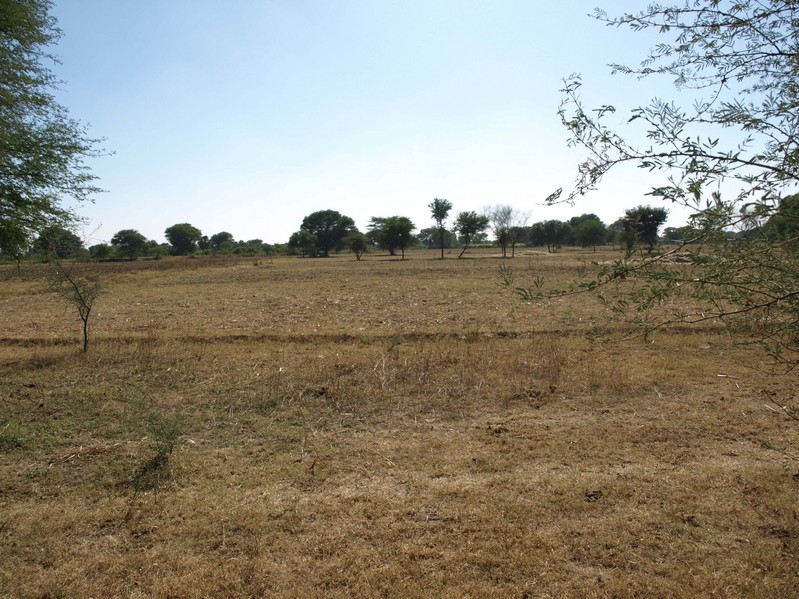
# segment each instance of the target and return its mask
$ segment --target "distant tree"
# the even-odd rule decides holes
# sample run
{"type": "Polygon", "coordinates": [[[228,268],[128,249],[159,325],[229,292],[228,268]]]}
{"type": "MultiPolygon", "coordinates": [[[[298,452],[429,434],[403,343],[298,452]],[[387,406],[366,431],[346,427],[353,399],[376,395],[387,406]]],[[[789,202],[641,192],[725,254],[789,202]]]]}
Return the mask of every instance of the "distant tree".
{"type": "Polygon", "coordinates": [[[44,229],[34,242],[33,249],[44,256],[53,257],[57,259],[77,258],[85,251],[81,238],[71,231],[59,225],[53,225],[44,229]]]}
{"type": "Polygon", "coordinates": [[[97,275],[89,274],[85,276],[79,276],[73,273],[71,266],[65,266],[60,261],[56,261],[56,269],[48,278],[48,284],[51,290],[59,295],[61,299],[76,307],[83,326],[83,353],[87,352],[89,343],[89,322],[94,303],[103,290],[97,275]]]}
{"type": "MultiPolygon", "coordinates": [[[[421,229],[418,234],[417,237],[421,246],[427,249],[439,249],[441,245],[441,238],[439,229],[435,227],[428,227],[430,228],[421,229]]],[[[445,229],[444,232],[444,248],[451,248],[457,246],[458,242],[457,235],[452,231],[445,229]]]]}
{"type": "Polygon", "coordinates": [[[395,255],[397,248],[401,251],[402,259],[404,259],[405,250],[412,245],[416,240],[413,234],[415,226],[409,218],[400,216],[393,216],[389,217],[372,217],[367,233],[367,238],[381,248],[388,250],[391,255],[395,255]]]}
{"type": "Polygon", "coordinates": [[[54,225],[67,226],[76,220],[74,214],[61,205],[62,199],[86,200],[99,190],[85,160],[99,155],[96,146],[98,141],[88,137],[84,125],[70,118],[66,109],[56,101],[56,92],[60,83],[48,67],[59,60],[49,51],[61,36],[54,17],[49,13],[53,3],[47,0],[3,0],[0,6],[0,254],[19,260],[35,236],[54,225]]]}
{"type": "Polygon", "coordinates": [[[518,211],[509,205],[488,206],[483,212],[489,217],[490,226],[495,242],[501,248],[502,258],[507,257],[507,248],[511,247],[511,257],[515,256],[515,247],[519,242],[518,235],[527,223],[529,219],[529,214],[518,211]]]}
{"type": "Polygon", "coordinates": [[[180,223],[168,227],[165,231],[165,235],[172,248],[173,255],[184,255],[192,253],[198,249],[197,243],[202,237],[201,231],[195,227],[187,223],[180,223]]]}
{"type": "Polygon", "coordinates": [[[209,239],[209,248],[212,252],[233,251],[235,243],[235,239],[231,233],[224,231],[212,235],[209,239]]]}
{"type": "Polygon", "coordinates": [[[111,257],[113,253],[114,249],[111,245],[104,243],[93,245],[88,248],[89,252],[90,258],[94,260],[105,260],[111,257]]]}
{"type": "Polygon", "coordinates": [[[167,243],[159,243],[154,240],[149,240],[147,243],[147,255],[159,259],[165,256],[169,256],[172,251],[172,246],[167,243]]]}
{"type": "Polygon", "coordinates": [[[518,225],[511,227],[510,232],[512,257],[515,257],[515,247],[518,245],[526,245],[530,242],[531,236],[530,237],[531,227],[526,226],[526,221],[529,220],[529,215],[525,215],[525,224],[518,225]]]}
{"type": "Polygon", "coordinates": [[[566,222],[554,219],[543,222],[542,228],[544,241],[550,253],[557,251],[558,248],[563,245],[572,232],[571,226],[566,222]]]}
{"type": "Polygon", "coordinates": [[[225,241],[220,246],[223,251],[232,251],[235,255],[250,256],[269,255],[272,249],[270,245],[265,243],[260,239],[251,239],[251,240],[235,242],[225,241]]]}
{"type": "Polygon", "coordinates": [[[369,240],[365,234],[357,231],[348,234],[344,239],[346,247],[356,255],[356,259],[360,261],[364,253],[368,252],[369,240]]]}
{"type": "Polygon", "coordinates": [[[689,225],[678,227],[668,227],[664,229],[663,234],[665,241],[672,243],[689,242],[698,236],[699,232],[689,225]]]}
{"type": "Polygon", "coordinates": [[[136,230],[132,229],[126,229],[115,233],[111,240],[111,244],[115,249],[119,255],[127,257],[130,261],[140,256],[146,255],[148,248],[148,243],[146,237],[136,230]]]}
{"type": "Polygon", "coordinates": [[[445,226],[445,222],[452,207],[452,203],[445,199],[435,198],[428,206],[431,210],[432,216],[436,223],[436,229],[438,233],[439,246],[441,251],[441,259],[444,259],[444,253],[447,231],[445,226]]]}
{"type": "Polygon", "coordinates": [[[464,246],[458,258],[462,257],[472,241],[484,234],[489,225],[489,220],[488,216],[478,214],[473,211],[465,211],[459,213],[454,224],[454,228],[460,237],[464,246]]]}
{"type": "MultiPolygon", "coordinates": [[[[591,288],[613,287],[614,308],[647,328],[672,322],[695,323],[715,319],[734,330],[754,335],[776,359],[794,367],[799,363],[799,253],[779,239],[756,233],[779,209],[779,200],[787,193],[794,193],[799,179],[799,86],[797,82],[798,7],[796,0],[689,0],[678,2],[642,2],[639,10],[613,17],[598,9],[593,15],[605,24],[660,37],[636,64],[611,64],[612,71],[640,78],[664,78],[673,82],[680,92],[670,95],[657,86],[658,96],[621,114],[607,97],[596,108],[583,104],[579,76],[566,79],[560,117],[571,134],[570,145],[586,149],[579,159],[577,180],[567,199],[572,199],[594,189],[618,165],[634,165],[656,175],[649,195],[683,207],[689,213],[688,222],[697,232],[691,271],[674,269],[670,260],[642,260],[633,254],[600,271],[591,288]],[[665,308],[670,297],[692,297],[690,312],[669,313],[665,308]],[[623,273],[630,285],[617,287],[619,273],[623,273]]],[[[556,191],[548,201],[558,201],[561,191],[556,191]]],[[[642,243],[654,247],[652,237],[642,243]]]]}
{"type": "Polygon", "coordinates": [[[530,229],[529,238],[529,243],[534,246],[547,246],[546,235],[544,228],[544,221],[541,222],[537,222],[532,225],[530,229]]]}
{"type": "Polygon", "coordinates": [[[313,254],[317,245],[317,239],[315,235],[306,230],[301,230],[292,234],[288,242],[288,246],[290,250],[300,253],[302,257],[313,254]]]}
{"type": "Polygon", "coordinates": [[[784,245],[787,242],[793,245],[794,249],[799,249],[799,194],[793,194],[780,199],[776,211],[771,215],[763,226],[761,232],[767,238],[776,242],[780,242],[784,245]]]}
{"type": "Polygon", "coordinates": [[[597,218],[595,219],[588,219],[578,223],[574,232],[575,242],[583,247],[592,246],[596,252],[596,246],[602,244],[606,241],[608,233],[606,227],[602,221],[597,218]]]}
{"type": "Polygon", "coordinates": [[[312,233],[316,238],[316,249],[325,257],[329,256],[329,252],[343,247],[343,240],[348,234],[357,230],[353,219],[334,210],[325,210],[315,212],[305,217],[299,229],[312,233]]]}
{"type": "Polygon", "coordinates": [[[635,245],[646,245],[649,252],[651,252],[657,244],[659,228],[665,223],[668,217],[668,212],[665,208],[646,206],[642,205],[625,211],[623,222],[625,232],[628,251],[632,250],[635,245]]]}

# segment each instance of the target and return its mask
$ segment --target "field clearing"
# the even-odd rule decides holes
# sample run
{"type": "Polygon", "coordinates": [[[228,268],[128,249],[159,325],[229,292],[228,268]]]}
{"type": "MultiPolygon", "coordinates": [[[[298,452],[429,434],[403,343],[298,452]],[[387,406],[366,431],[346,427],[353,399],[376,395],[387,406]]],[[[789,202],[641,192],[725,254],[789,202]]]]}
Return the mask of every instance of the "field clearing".
{"type": "MultiPolygon", "coordinates": [[[[526,303],[502,286],[496,253],[484,251],[464,260],[435,260],[432,252],[411,252],[405,261],[377,255],[323,259],[174,259],[79,266],[99,273],[107,292],[96,303],[89,354],[81,354],[78,315],[48,292],[43,280],[48,264],[0,271],[0,587],[10,597],[794,597],[799,584],[799,431],[796,374],[771,374],[759,349],[712,327],[663,331],[645,341],[609,318],[590,295],[526,303]]],[[[509,260],[521,283],[537,276],[560,283],[577,275],[577,257],[611,259],[615,254],[529,252],[509,260]]]]}

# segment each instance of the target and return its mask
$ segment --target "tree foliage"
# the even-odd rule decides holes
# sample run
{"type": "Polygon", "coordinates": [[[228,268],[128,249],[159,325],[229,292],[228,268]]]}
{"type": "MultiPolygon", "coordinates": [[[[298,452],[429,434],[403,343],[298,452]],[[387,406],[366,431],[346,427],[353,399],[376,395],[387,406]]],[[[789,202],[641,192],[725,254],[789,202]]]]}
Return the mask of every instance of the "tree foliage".
{"type": "Polygon", "coordinates": [[[661,207],[654,207],[646,205],[626,210],[622,221],[628,250],[631,251],[635,245],[645,245],[650,253],[656,247],[660,227],[667,221],[668,211],[661,207]]]}
{"type": "MultiPolygon", "coordinates": [[[[560,116],[571,134],[571,144],[586,151],[573,189],[564,199],[571,200],[594,189],[615,166],[630,163],[660,176],[650,195],[688,208],[692,215],[688,224],[697,234],[690,246],[692,268],[683,270],[658,256],[630,256],[601,271],[588,287],[602,290],[604,299],[623,314],[631,307],[634,319],[650,327],[674,321],[693,322],[719,317],[725,324],[755,333],[777,359],[799,364],[799,251],[789,239],[761,234],[762,225],[778,215],[781,201],[799,183],[799,67],[799,4],[793,0],[689,0],[679,5],[651,5],[641,12],[612,17],[599,10],[594,16],[610,26],[659,32],[666,39],[652,48],[638,66],[612,64],[613,72],[642,77],[671,77],[687,103],[657,99],[633,109],[621,127],[615,106],[608,104],[592,109],[583,105],[579,75],[566,79],[560,116]],[[692,313],[668,312],[666,300],[680,294],[689,294],[701,308],[692,313]],[[628,285],[616,286],[622,273],[628,285]]],[[[549,197],[549,202],[561,201],[561,189],[549,197]]]]}
{"type": "Polygon", "coordinates": [[[402,259],[404,259],[405,250],[415,243],[416,239],[413,234],[416,227],[408,217],[396,216],[389,217],[372,217],[370,224],[367,230],[367,236],[371,242],[383,249],[388,250],[391,255],[395,255],[396,250],[400,250],[402,259]]]}
{"type": "Polygon", "coordinates": [[[608,234],[607,228],[601,220],[597,218],[581,220],[574,229],[575,242],[584,247],[592,246],[595,250],[597,245],[600,245],[606,241],[608,234]]]}
{"type": "Polygon", "coordinates": [[[89,344],[89,326],[91,313],[95,302],[103,290],[98,276],[94,274],[88,274],[81,276],[73,272],[72,267],[65,266],[60,261],[56,261],[56,270],[48,278],[48,284],[51,290],[57,294],[61,299],[75,307],[82,322],[83,344],[83,352],[87,353],[89,344]]]}
{"type": "Polygon", "coordinates": [[[138,257],[146,254],[148,249],[148,243],[146,237],[134,228],[117,231],[111,239],[111,244],[115,249],[119,255],[127,257],[130,260],[134,260],[138,257]]]}
{"type": "Polygon", "coordinates": [[[299,252],[303,258],[307,255],[312,255],[316,247],[317,241],[316,235],[313,234],[306,230],[299,230],[291,235],[288,242],[288,247],[294,252],[299,252]]]}
{"type": "Polygon", "coordinates": [[[357,230],[353,219],[334,210],[325,210],[315,212],[305,217],[299,229],[309,232],[316,237],[316,250],[327,258],[331,250],[340,251],[344,245],[343,240],[348,234],[357,230]]]}
{"type": "Polygon", "coordinates": [[[75,233],[59,225],[52,225],[44,228],[33,244],[33,250],[39,253],[46,258],[53,257],[57,259],[74,259],[85,253],[85,249],[82,239],[75,233]]]}
{"type": "Polygon", "coordinates": [[[348,234],[345,238],[346,247],[356,255],[356,260],[360,261],[364,253],[368,252],[369,240],[365,234],[357,231],[348,234]]]}
{"type": "Polygon", "coordinates": [[[458,257],[461,258],[473,240],[485,232],[489,225],[489,216],[478,214],[473,211],[463,211],[458,214],[454,225],[454,229],[459,235],[464,246],[458,257]]]}
{"type": "Polygon", "coordinates": [[[198,248],[198,241],[202,238],[202,234],[200,230],[188,223],[180,223],[168,227],[165,231],[165,236],[171,246],[173,255],[184,255],[194,253],[198,248]]]}
{"type": "Polygon", "coordinates": [[[225,249],[232,249],[235,243],[235,238],[230,232],[222,231],[211,236],[208,241],[210,249],[215,252],[221,251],[225,249]]]}
{"type": "Polygon", "coordinates": [[[452,203],[445,199],[436,198],[427,206],[430,208],[432,217],[436,224],[436,229],[438,233],[438,237],[441,254],[441,259],[443,259],[446,240],[446,236],[448,232],[445,226],[445,222],[448,217],[449,212],[452,208],[452,203]]]}
{"type": "Polygon", "coordinates": [[[47,65],[59,62],[48,50],[62,36],[49,12],[52,4],[47,0],[1,0],[0,5],[0,62],[2,73],[0,80],[0,254],[19,259],[35,235],[53,225],[64,226],[75,220],[75,216],[62,205],[61,199],[67,197],[80,201],[86,200],[99,190],[95,184],[96,177],[86,167],[86,159],[98,155],[97,140],[91,139],[83,125],[69,117],[67,110],[56,101],[53,94],[58,82],[47,65]]]}

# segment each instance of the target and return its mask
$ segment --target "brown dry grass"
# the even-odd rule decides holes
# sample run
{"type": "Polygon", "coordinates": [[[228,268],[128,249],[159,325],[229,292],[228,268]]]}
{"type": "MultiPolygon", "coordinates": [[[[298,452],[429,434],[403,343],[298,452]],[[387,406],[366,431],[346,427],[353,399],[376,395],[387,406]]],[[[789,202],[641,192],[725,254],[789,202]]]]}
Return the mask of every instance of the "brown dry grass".
{"type": "MultiPolygon", "coordinates": [[[[372,256],[367,259],[183,260],[97,266],[108,291],[98,302],[89,355],[82,356],[74,316],[48,294],[37,267],[3,281],[0,296],[0,515],[0,590],[9,597],[742,597],[794,597],[799,580],[799,425],[777,407],[795,408],[795,376],[775,376],[758,369],[762,356],[739,340],[705,328],[657,334],[652,342],[607,340],[614,326],[588,296],[527,305],[500,286],[499,261],[489,255],[441,262],[420,253],[403,262],[372,256]],[[157,450],[151,420],[180,423],[182,433],[169,463],[149,487],[134,484],[157,450]]],[[[512,261],[517,270],[564,281],[576,272],[575,255],[521,256],[512,261]]]]}

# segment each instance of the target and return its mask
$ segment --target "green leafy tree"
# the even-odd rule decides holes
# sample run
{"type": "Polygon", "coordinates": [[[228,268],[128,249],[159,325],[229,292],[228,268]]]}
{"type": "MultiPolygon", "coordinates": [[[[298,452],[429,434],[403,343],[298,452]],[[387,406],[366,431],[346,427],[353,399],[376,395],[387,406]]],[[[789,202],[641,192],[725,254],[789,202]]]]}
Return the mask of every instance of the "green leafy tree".
{"type": "Polygon", "coordinates": [[[112,257],[114,249],[110,244],[103,243],[93,245],[88,248],[89,252],[90,258],[94,260],[106,260],[112,257]]]}
{"type": "Polygon", "coordinates": [[[360,261],[362,257],[368,250],[369,244],[369,240],[365,234],[357,231],[348,234],[344,239],[346,247],[356,255],[356,259],[360,261]]]}
{"type": "Polygon", "coordinates": [[[574,234],[576,242],[583,247],[592,246],[595,252],[597,245],[603,244],[606,240],[608,234],[607,229],[603,222],[597,218],[584,220],[577,225],[574,234]]]}
{"type": "Polygon", "coordinates": [[[774,242],[779,243],[783,246],[787,245],[794,246],[799,242],[799,193],[781,198],[776,212],[768,218],[762,229],[761,233],[774,242]]]}
{"type": "Polygon", "coordinates": [[[195,227],[187,223],[180,223],[168,227],[165,231],[165,237],[171,246],[171,250],[174,255],[186,255],[195,252],[198,248],[198,242],[202,237],[201,231],[195,227]]]}
{"type": "Polygon", "coordinates": [[[396,250],[400,250],[402,259],[404,259],[405,250],[411,246],[416,240],[413,234],[415,226],[409,218],[398,216],[393,216],[389,217],[372,217],[367,233],[367,238],[377,246],[383,249],[388,250],[391,255],[395,255],[396,250]]]}
{"type": "Polygon", "coordinates": [[[114,247],[118,254],[126,257],[130,260],[136,259],[137,257],[146,255],[148,248],[148,242],[145,236],[138,231],[133,229],[126,229],[115,233],[111,240],[111,245],[114,247]]]}
{"type": "Polygon", "coordinates": [[[537,222],[532,225],[530,229],[529,238],[529,243],[533,246],[543,246],[547,245],[545,232],[544,227],[544,221],[540,222],[537,222]]]}
{"type": "Polygon", "coordinates": [[[481,236],[486,231],[489,226],[489,216],[478,214],[473,211],[463,211],[458,214],[454,225],[454,229],[461,239],[464,246],[458,258],[462,257],[471,243],[473,241],[481,236]]]}
{"type": "Polygon", "coordinates": [[[315,235],[306,230],[301,230],[292,234],[288,242],[289,249],[295,252],[299,252],[302,257],[313,254],[317,244],[317,239],[315,235]]]}
{"type": "Polygon", "coordinates": [[[334,210],[325,210],[315,212],[305,217],[299,229],[309,232],[316,237],[316,249],[326,258],[331,250],[339,250],[343,248],[343,240],[348,234],[357,230],[353,219],[334,210]]]}
{"type": "MultiPolygon", "coordinates": [[[[712,318],[758,336],[775,358],[794,364],[799,363],[799,251],[768,235],[751,234],[778,213],[782,197],[789,196],[799,181],[799,86],[797,82],[798,7],[794,0],[695,0],[675,5],[652,4],[640,12],[612,17],[598,10],[595,17],[612,26],[659,33],[663,38],[638,65],[612,64],[613,72],[642,77],[669,77],[683,93],[673,101],[657,98],[621,117],[609,102],[595,109],[583,104],[579,75],[566,79],[560,115],[571,134],[571,144],[586,150],[573,190],[564,198],[571,200],[595,188],[617,165],[632,164],[661,176],[650,195],[685,207],[692,213],[688,223],[697,233],[691,269],[674,268],[669,260],[631,256],[601,272],[589,288],[600,289],[621,313],[631,306],[630,318],[648,327],[674,322],[698,322],[712,318]],[[688,294],[697,311],[669,311],[668,297],[688,294]],[[617,286],[622,274],[627,285],[617,286]]],[[[561,189],[550,196],[549,202],[561,201],[561,189]]]]}
{"type": "Polygon", "coordinates": [[[444,252],[447,234],[448,232],[445,226],[445,222],[448,217],[449,212],[452,208],[452,203],[445,199],[436,198],[427,206],[430,208],[432,217],[436,223],[436,229],[438,233],[438,237],[442,260],[444,257],[444,252]]]}
{"type": "Polygon", "coordinates": [[[45,228],[34,242],[33,247],[34,251],[45,257],[53,257],[57,259],[64,259],[77,258],[86,252],[83,243],[80,237],[73,232],[59,225],[52,225],[45,228]]]}
{"type": "Polygon", "coordinates": [[[209,239],[209,248],[213,252],[228,252],[233,251],[235,244],[235,239],[231,233],[224,231],[212,235],[209,239]]]}
{"type": "Polygon", "coordinates": [[[639,206],[635,208],[626,210],[623,220],[627,248],[630,252],[635,245],[645,245],[650,253],[657,244],[660,228],[666,221],[668,217],[668,211],[661,207],[639,206]]]}
{"type": "Polygon", "coordinates": [[[96,178],[87,167],[86,159],[98,156],[97,140],[89,138],[85,127],[70,117],[66,109],[55,100],[54,94],[58,81],[46,65],[59,62],[49,49],[61,38],[55,19],[49,14],[52,4],[47,0],[32,0],[18,1],[5,0],[0,3],[0,61],[2,75],[0,79],[0,254],[19,260],[37,233],[53,225],[68,226],[76,217],[60,203],[64,197],[83,202],[100,190],[95,184],[96,178]]]}
{"type": "Polygon", "coordinates": [[[542,226],[542,231],[544,243],[550,253],[556,252],[566,241],[572,233],[571,226],[566,222],[555,219],[551,219],[544,222],[542,226]]]}
{"type": "MultiPolygon", "coordinates": [[[[441,239],[440,230],[435,227],[430,227],[419,230],[417,237],[421,246],[427,249],[439,249],[441,245],[441,239]]],[[[456,246],[458,242],[456,234],[449,230],[445,229],[444,234],[444,248],[451,248],[456,246]]]]}

